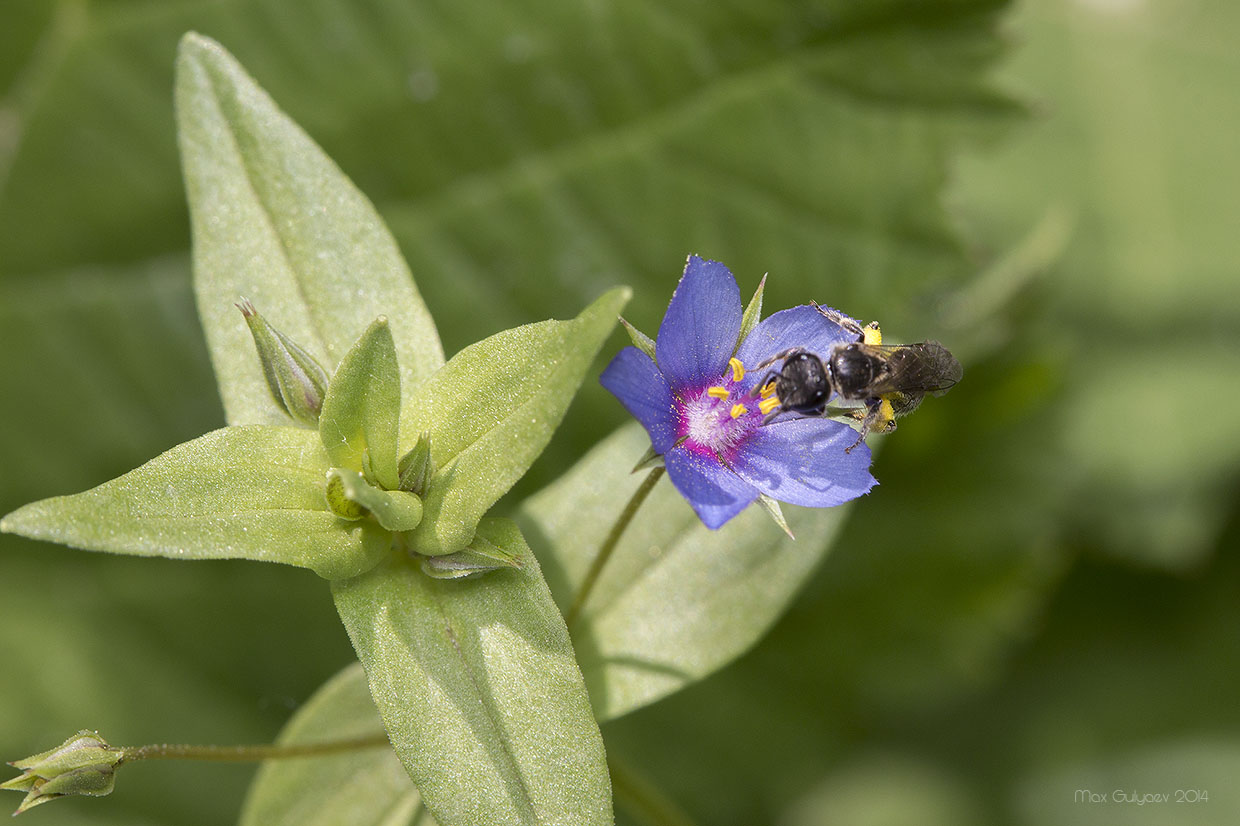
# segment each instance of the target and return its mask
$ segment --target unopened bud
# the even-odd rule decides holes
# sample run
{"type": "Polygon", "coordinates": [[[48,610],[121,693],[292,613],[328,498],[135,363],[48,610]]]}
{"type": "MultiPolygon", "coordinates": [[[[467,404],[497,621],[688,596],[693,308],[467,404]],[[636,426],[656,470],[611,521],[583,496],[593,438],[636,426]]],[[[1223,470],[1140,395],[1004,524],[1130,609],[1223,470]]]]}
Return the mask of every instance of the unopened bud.
{"type": "Polygon", "coordinates": [[[248,300],[243,299],[236,306],[242,312],[255,343],[266,382],[274,399],[281,409],[298,422],[313,427],[317,427],[319,415],[329,381],[328,373],[315,358],[290,338],[267,323],[248,300]]]}
{"type": "Polygon", "coordinates": [[[475,537],[468,548],[448,555],[420,556],[421,569],[426,575],[438,579],[457,579],[474,576],[504,568],[521,568],[523,563],[520,557],[507,551],[479,536],[475,537]]]}
{"type": "Polygon", "coordinates": [[[54,749],[9,763],[24,773],[1,784],[0,788],[27,792],[15,815],[55,798],[75,794],[101,796],[109,794],[114,788],[114,771],[124,760],[123,750],[109,746],[96,732],[82,731],[54,749]]]}
{"type": "Polygon", "coordinates": [[[429,433],[422,433],[414,447],[400,459],[398,467],[400,489],[420,496],[424,494],[428,483],[434,472],[434,465],[431,453],[429,433]]]}

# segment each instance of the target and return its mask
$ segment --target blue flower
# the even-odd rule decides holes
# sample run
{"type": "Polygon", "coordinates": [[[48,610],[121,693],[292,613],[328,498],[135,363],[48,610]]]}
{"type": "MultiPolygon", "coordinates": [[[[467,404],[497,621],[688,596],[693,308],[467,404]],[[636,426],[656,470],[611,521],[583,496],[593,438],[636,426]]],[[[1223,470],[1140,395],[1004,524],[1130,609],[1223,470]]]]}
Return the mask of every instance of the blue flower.
{"type": "Polygon", "coordinates": [[[655,347],[657,363],[636,347],[625,347],[611,362],[599,380],[647,429],[655,451],[663,456],[669,478],[709,528],[719,528],[763,493],[782,502],[811,507],[827,507],[841,504],[869,491],[875,482],[869,471],[870,451],[864,444],[847,453],[857,434],[847,425],[825,418],[775,412],[779,400],[759,385],[769,369],[752,370],[766,359],[795,346],[826,357],[834,345],[856,339],[808,304],[783,310],[758,323],[744,341],[738,344],[742,315],[739,289],[730,271],[721,264],[691,255],[659,329],[655,347]]]}

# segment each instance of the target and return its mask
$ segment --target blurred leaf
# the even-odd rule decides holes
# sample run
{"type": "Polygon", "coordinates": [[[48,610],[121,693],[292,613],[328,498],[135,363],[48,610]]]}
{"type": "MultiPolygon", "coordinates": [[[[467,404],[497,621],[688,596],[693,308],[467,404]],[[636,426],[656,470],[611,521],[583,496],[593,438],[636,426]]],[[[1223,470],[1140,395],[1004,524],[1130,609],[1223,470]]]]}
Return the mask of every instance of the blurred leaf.
{"type": "MultiPolygon", "coordinates": [[[[792,509],[795,542],[778,529],[756,504],[719,531],[708,530],[669,483],[656,486],[620,541],[572,632],[597,719],[607,720],[654,701],[712,673],[747,650],[771,627],[825,554],[848,509],[792,509]]],[[[541,554],[558,603],[567,609],[604,537],[645,474],[630,474],[630,468],[650,441],[639,424],[631,423],[605,440],[557,482],[523,503],[519,520],[541,554]]]]}
{"type": "Polygon", "coordinates": [[[394,329],[402,382],[411,391],[442,363],[442,353],[433,324],[394,241],[368,201],[299,127],[286,117],[231,56],[212,40],[191,33],[183,39],[178,60],[177,100],[180,141],[194,229],[194,267],[198,303],[230,423],[276,423],[253,347],[232,305],[242,295],[254,301],[272,323],[329,366],[337,364],[374,318],[385,314],[394,329]]]}
{"type": "MultiPolygon", "coordinates": [[[[239,826],[433,826],[407,773],[391,748],[374,748],[335,756],[267,761],[263,764],[247,796],[239,826]]],[[[372,701],[361,665],[354,663],[332,678],[294,715],[277,740],[282,744],[325,742],[363,738],[383,731],[382,723],[372,701]]]]}
{"type": "Polygon", "coordinates": [[[327,460],[314,431],[290,427],[251,426],[222,428],[174,448],[129,473],[84,493],[47,499],[27,505],[0,520],[2,531],[90,550],[185,559],[241,558],[307,567],[327,578],[354,576],[374,565],[389,546],[389,535],[368,524],[347,526],[327,510],[323,489],[327,460]]]}
{"type": "Polygon", "coordinates": [[[479,535],[523,560],[523,569],[497,571],[469,580],[435,580],[421,573],[412,559],[395,556],[365,575],[332,585],[337,607],[367,672],[371,689],[394,747],[430,809],[444,826],[470,826],[483,823],[524,824],[611,824],[610,783],[602,743],[565,628],[532,554],[513,523],[489,517],[479,525],[479,535]]]}
{"type": "Polygon", "coordinates": [[[977,804],[972,800],[969,789],[936,766],[901,755],[867,755],[853,765],[844,767],[823,780],[808,793],[788,806],[780,826],[905,826],[916,823],[920,826],[973,826],[987,822],[977,804]]]}
{"type": "Polygon", "coordinates": [[[1194,826],[1228,826],[1240,821],[1240,802],[1230,790],[1240,768],[1240,740],[1212,737],[1179,739],[1029,777],[1022,784],[1014,804],[1019,814],[1014,822],[1031,826],[1054,823],[1070,826],[1107,826],[1121,822],[1127,826],[1160,826],[1167,823],[1190,823],[1194,826]]]}
{"type": "Polygon", "coordinates": [[[1077,537],[1119,558],[1186,572],[1204,563],[1227,516],[1226,501],[1240,467],[1240,436],[1234,415],[1217,415],[1236,406],[1235,384],[1218,378],[1235,374],[1240,343],[1240,278],[1236,277],[1237,244],[1232,215],[1240,176],[1230,139],[1240,128],[1240,108],[1231,79],[1240,72],[1240,57],[1221,34],[1240,26],[1240,7],[1195,0],[1175,4],[1057,1],[1023,4],[1014,22],[1026,42],[1004,74],[1042,104],[1043,115],[1015,139],[990,153],[963,158],[953,199],[991,247],[1019,235],[1049,206],[1074,214],[1076,229],[1063,257],[1043,278],[1039,298],[1045,314],[1034,345],[1057,358],[1063,377],[1056,424],[1038,451],[1054,450],[1066,470],[1067,506],[1047,518],[1065,521],[1077,537]],[[1185,387],[1212,387],[1207,408],[1198,409],[1183,396],[1185,387]]]}
{"type": "Polygon", "coordinates": [[[221,426],[223,422],[205,348],[189,296],[187,260],[167,258],[127,269],[94,269],[46,274],[40,277],[0,279],[0,351],[3,355],[0,389],[0,447],[6,473],[0,475],[0,512],[37,498],[86,488],[126,471],[171,446],[221,426]],[[69,404],[64,388],[72,388],[69,404]]]}
{"type": "Polygon", "coordinates": [[[398,488],[397,463],[397,434],[401,401],[400,372],[392,336],[386,318],[379,318],[372,323],[344,357],[330,383],[320,416],[319,430],[323,443],[334,466],[363,472],[384,490],[393,491],[398,488]]]}
{"type": "Polygon", "coordinates": [[[463,350],[419,389],[412,402],[403,409],[401,431],[405,434],[429,432],[435,472],[426,489],[424,521],[412,536],[413,549],[427,555],[454,553],[470,543],[477,523],[496,500],[516,482],[546,446],[631,293],[619,287],[602,295],[572,320],[539,322],[504,331],[463,350]]]}

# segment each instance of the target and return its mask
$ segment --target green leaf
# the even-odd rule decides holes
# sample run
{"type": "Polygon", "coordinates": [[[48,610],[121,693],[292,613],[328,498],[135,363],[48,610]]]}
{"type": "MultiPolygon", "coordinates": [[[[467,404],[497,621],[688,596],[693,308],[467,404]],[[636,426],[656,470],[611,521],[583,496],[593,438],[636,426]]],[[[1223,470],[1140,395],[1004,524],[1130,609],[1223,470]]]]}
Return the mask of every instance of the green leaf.
{"type": "Polygon", "coordinates": [[[631,292],[619,287],[604,294],[572,320],[534,323],[498,333],[461,351],[421,389],[402,413],[401,431],[406,434],[428,432],[436,471],[426,490],[424,521],[413,535],[414,550],[427,555],[454,553],[469,544],[479,520],[497,499],[516,482],[545,447],[631,292]]]}
{"type": "Polygon", "coordinates": [[[602,743],[564,625],[533,555],[513,523],[490,517],[479,525],[478,534],[524,562],[522,569],[499,570],[474,579],[436,580],[422,574],[412,558],[391,557],[388,562],[357,578],[332,583],[337,607],[368,675],[370,687],[394,747],[430,809],[443,826],[554,824],[577,826],[612,823],[609,780],[602,743]]]}
{"type": "Polygon", "coordinates": [[[344,357],[329,385],[319,420],[319,432],[329,456],[336,466],[366,472],[367,477],[386,490],[397,490],[399,481],[397,471],[397,433],[401,400],[400,374],[394,342],[385,316],[375,320],[344,357]]]}
{"type": "Polygon", "coordinates": [[[90,550],[178,559],[215,559],[236,558],[283,563],[308,568],[327,578],[351,577],[372,567],[391,544],[388,534],[371,525],[343,522],[327,510],[323,489],[327,460],[315,432],[303,428],[253,425],[222,428],[172,449],[131,472],[84,493],[41,500],[19,509],[0,521],[2,531],[90,550]]]}
{"type": "Polygon", "coordinates": [[[242,322],[231,306],[242,294],[253,301],[271,322],[328,366],[337,364],[375,317],[386,314],[393,328],[403,385],[411,391],[444,361],[436,330],[392,237],[369,202],[310,138],[292,122],[219,44],[198,34],[188,34],[182,39],[177,64],[176,100],[180,144],[192,217],[195,293],[230,423],[277,423],[279,414],[266,394],[262,371],[242,322]]]}
{"type": "MultiPolygon", "coordinates": [[[[776,621],[823,556],[847,514],[848,506],[826,509],[791,508],[789,518],[798,539],[790,540],[758,505],[752,506],[718,532],[707,529],[670,484],[659,482],[623,536],[573,629],[573,637],[598,720],[608,720],[654,701],[712,673],[747,650],[776,621]]],[[[644,474],[629,474],[632,463],[649,442],[641,426],[633,422],[603,441],[557,482],[522,503],[518,519],[539,550],[559,605],[568,607],[595,552],[644,474]]]]}
{"type": "MultiPolygon", "coordinates": [[[[433,826],[409,777],[391,748],[380,747],[331,756],[267,761],[261,767],[248,794],[240,818],[240,826],[427,826],[433,826]]],[[[361,665],[355,662],[331,678],[295,714],[276,741],[281,744],[313,743],[357,739],[383,732],[382,722],[372,700],[361,665]]]]}

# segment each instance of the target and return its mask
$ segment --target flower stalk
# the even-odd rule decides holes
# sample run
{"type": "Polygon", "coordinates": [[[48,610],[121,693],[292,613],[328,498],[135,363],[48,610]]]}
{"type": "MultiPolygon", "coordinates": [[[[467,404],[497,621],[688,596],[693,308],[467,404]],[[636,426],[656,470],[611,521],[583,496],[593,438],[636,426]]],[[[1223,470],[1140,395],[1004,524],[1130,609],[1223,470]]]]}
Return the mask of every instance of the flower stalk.
{"type": "Polygon", "coordinates": [[[665,471],[663,465],[652,469],[636,490],[620,514],[599,548],[589,568],[565,617],[566,624],[570,629],[578,618],[603,569],[611,557],[620,539],[640,507],[665,471]]]}
{"type": "Polygon", "coordinates": [[[310,743],[225,746],[173,744],[155,744],[133,747],[111,746],[97,732],[81,731],[56,748],[9,763],[22,771],[20,775],[0,784],[0,788],[25,792],[26,796],[14,814],[18,814],[54,799],[72,795],[105,796],[112,792],[115,782],[115,773],[123,764],[140,760],[163,759],[246,762],[288,758],[323,756],[389,745],[389,737],[384,733],[344,740],[310,743]]]}

